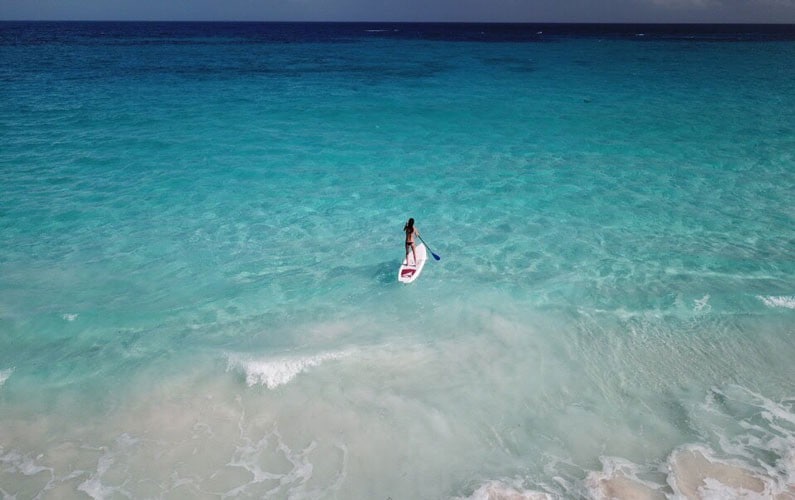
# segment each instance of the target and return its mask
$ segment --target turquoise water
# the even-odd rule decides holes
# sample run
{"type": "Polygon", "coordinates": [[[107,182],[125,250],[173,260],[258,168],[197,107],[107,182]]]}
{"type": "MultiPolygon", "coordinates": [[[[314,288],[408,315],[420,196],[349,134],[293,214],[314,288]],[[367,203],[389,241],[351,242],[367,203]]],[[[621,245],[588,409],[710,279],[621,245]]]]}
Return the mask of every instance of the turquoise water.
{"type": "Polygon", "coordinates": [[[556,34],[554,27],[309,25],[3,24],[0,63],[0,490],[5,498],[495,498],[711,498],[733,496],[791,498],[795,493],[795,155],[795,41],[768,36],[669,35],[637,32],[556,34]],[[397,284],[404,222],[410,216],[440,261],[429,262],[415,284],[397,284]]]}

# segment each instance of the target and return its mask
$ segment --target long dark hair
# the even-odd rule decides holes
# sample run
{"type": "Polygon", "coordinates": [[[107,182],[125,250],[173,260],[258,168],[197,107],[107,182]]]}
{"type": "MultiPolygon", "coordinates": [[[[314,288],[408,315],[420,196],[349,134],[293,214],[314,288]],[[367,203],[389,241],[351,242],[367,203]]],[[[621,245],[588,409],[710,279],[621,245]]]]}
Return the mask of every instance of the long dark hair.
{"type": "Polygon", "coordinates": [[[408,232],[406,233],[413,231],[414,221],[414,219],[413,218],[409,218],[408,221],[404,227],[404,231],[408,232]]]}

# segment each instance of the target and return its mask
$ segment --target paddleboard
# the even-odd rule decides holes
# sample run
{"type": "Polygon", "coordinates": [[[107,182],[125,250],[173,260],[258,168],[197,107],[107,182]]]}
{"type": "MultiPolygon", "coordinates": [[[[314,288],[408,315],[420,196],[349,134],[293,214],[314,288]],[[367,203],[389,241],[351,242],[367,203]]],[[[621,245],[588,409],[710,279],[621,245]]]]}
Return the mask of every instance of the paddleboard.
{"type": "Polygon", "coordinates": [[[410,251],[408,255],[408,263],[405,258],[400,267],[398,274],[398,281],[405,283],[411,283],[419,276],[427,260],[427,254],[425,245],[421,243],[415,246],[415,250],[417,261],[415,264],[414,257],[410,251]]]}

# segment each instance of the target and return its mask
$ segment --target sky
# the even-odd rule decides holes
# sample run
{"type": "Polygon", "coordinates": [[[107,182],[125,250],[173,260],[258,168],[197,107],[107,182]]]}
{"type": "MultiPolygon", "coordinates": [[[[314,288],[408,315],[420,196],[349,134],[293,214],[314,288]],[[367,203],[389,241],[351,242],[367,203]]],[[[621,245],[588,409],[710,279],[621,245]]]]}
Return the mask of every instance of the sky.
{"type": "Polygon", "coordinates": [[[0,0],[0,20],[161,20],[184,21],[389,21],[412,22],[552,22],[707,23],[795,23],[795,0],[0,0]]]}

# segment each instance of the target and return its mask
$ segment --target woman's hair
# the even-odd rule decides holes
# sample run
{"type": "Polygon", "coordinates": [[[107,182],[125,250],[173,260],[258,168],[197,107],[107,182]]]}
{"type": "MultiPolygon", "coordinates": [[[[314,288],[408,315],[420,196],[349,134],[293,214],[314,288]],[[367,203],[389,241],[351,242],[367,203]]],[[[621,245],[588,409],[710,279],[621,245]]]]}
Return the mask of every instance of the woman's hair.
{"type": "Polygon", "coordinates": [[[409,218],[407,223],[404,227],[404,231],[408,231],[413,229],[414,221],[414,219],[413,218],[409,218]]]}

